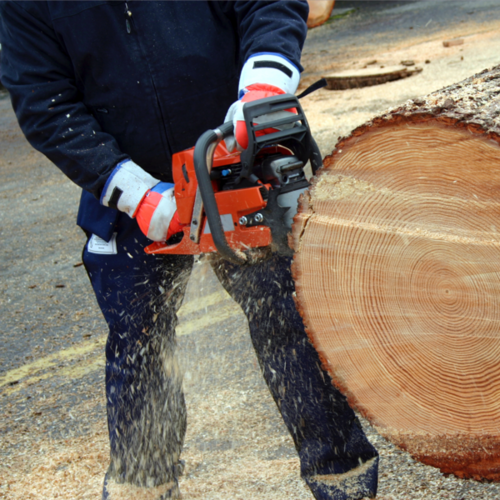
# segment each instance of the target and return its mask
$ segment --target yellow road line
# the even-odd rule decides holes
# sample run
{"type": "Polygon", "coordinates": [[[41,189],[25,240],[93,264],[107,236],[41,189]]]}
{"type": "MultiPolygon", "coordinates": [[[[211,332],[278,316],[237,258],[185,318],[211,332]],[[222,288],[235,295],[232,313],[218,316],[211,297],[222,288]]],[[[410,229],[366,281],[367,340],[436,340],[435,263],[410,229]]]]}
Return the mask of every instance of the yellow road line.
{"type": "Polygon", "coordinates": [[[50,368],[64,360],[77,359],[90,352],[105,345],[106,340],[106,336],[101,336],[93,341],[81,343],[66,349],[61,350],[30,363],[24,365],[18,368],[10,370],[0,377],[0,388],[10,384],[28,376],[32,377],[37,373],[43,370],[50,368]]]}
{"type": "Polygon", "coordinates": [[[206,314],[199,318],[186,321],[180,321],[176,329],[176,335],[181,336],[188,335],[208,327],[219,323],[229,318],[236,317],[243,314],[240,308],[234,303],[228,303],[228,304],[217,309],[216,313],[212,314],[206,314]]]}
{"type": "Polygon", "coordinates": [[[2,391],[6,394],[11,394],[27,387],[42,380],[48,379],[57,376],[62,378],[74,380],[83,377],[88,374],[99,369],[104,370],[105,362],[104,353],[99,353],[99,357],[91,360],[80,360],[75,364],[52,371],[31,376],[21,381],[17,384],[7,388],[2,391]]]}
{"type": "MultiPolygon", "coordinates": [[[[102,335],[91,341],[87,341],[59,351],[22,366],[8,371],[0,377],[0,388],[7,386],[3,391],[9,395],[36,382],[57,376],[72,379],[80,378],[92,372],[105,366],[104,353],[100,352],[93,360],[81,359],[87,354],[97,349],[102,349],[106,342],[106,336],[102,335]],[[68,366],[56,368],[63,361],[74,362],[68,366]]],[[[179,336],[188,335],[221,322],[229,318],[236,317],[243,314],[238,305],[232,301],[224,289],[211,294],[191,300],[183,304],[178,314],[180,321],[175,333],[179,336]],[[194,314],[206,311],[208,307],[219,305],[215,314],[203,314],[200,318],[188,319],[194,314]]]]}
{"type": "Polygon", "coordinates": [[[232,301],[228,293],[222,289],[218,291],[198,298],[192,298],[187,302],[182,304],[182,305],[178,312],[179,317],[182,316],[187,316],[190,314],[195,313],[201,310],[220,303],[226,301],[232,301]]]}

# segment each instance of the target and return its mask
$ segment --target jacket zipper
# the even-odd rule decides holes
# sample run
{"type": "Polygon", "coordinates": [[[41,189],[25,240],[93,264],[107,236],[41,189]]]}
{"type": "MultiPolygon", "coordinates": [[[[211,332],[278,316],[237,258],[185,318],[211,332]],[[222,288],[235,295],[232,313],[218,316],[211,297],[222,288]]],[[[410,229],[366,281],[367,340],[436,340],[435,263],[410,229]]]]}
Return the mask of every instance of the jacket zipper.
{"type": "Polygon", "coordinates": [[[125,2],[125,8],[124,12],[126,29],[128,34],[131,34],[132,30],[130,19],[132,17],[132,13],[129,9],[128,4],[129,3],[125,2]]]}
{"type": "MultiPolygon", "coordinates": [[[[167,127],[165,118],[156,86],[153,72],[152,72],[148,62],[149,74],[156,103],[156,106],[159,114],[160,134],[162,138],[162,142],[164,153],[167,157],[171,155],[172,148],[170,146],[169,135],[167,132],[167,127]]],[[[125,1],[124,13],[126,30],[128,34],[131,34],[133,25],[132,16],[132,12],[129,7],[127,1],[125,1]]],[[[139,40],[137,40],[139,47],[141,46],[139,40]]]]}

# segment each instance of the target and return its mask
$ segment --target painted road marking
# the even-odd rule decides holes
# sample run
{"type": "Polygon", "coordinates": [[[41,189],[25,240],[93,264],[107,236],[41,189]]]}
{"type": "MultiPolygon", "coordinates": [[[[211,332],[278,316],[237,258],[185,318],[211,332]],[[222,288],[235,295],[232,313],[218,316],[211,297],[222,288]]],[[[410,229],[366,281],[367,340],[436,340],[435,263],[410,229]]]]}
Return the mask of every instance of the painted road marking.
{"type": "MultiPolygon", "coordinates": [[[[20,367],[8,371],[0,377],[0,388],[6,388],[2,391],[7,394],[11,394],[39,381],[55,377],[74,379],[80,378],[96,370],[104,368],[105,364],[104,354],[102,350],[106,343],[106,334],[91,341],[86,341],[56,352],[20,367]],[[86,355],[99,348],[99,351],[94,359],[81,359],[86,355]],[[73,362],[70,366],[57,367],[63,361],[73,362]]],[[[176,329],[177,336],[185,336],[222,322],[230,318],[244,317],[243,313],[240,308],[230,297],[224,289],[202,297],[192,298],[182,305],[178,313],[179,323],[176,329]],[[218,306],[215,314],[207,314],[208,308],[214,306],[218,306]],[[202,315],[197,318],[187,319],[194,315],[202,315]]]]}
{"type": "Polygon", "coordinates": [[[43,370],[49,369],[62,361],[67,360],[77,359],[99,347],[105,346],[106,336],[100,336],[92,342],[88,342],[78,344],[66,349],[61,350],[15,369],[10,370],[0,377],[0,388],[14,383],[25,377],[36,378],[35,375],[43,370]]]}
{"type": "Polygon", "coordinates": [[[44,373],[40,373],[29,377],[20,381],[16,385],[8,387],[3,390],[3,393],[10,394],[21,390],[40,381],[55,377],[74,380],[82,377],[99,369],[104,369],[105,365],[104,353],[99,351],[98,356],[92,360],[80,359],[74,364],[44,373]]]}
{"type": "Polygon", "coordinates": [[[211,306],[213,306],[225,301],[231,301],[229,294],[225,290],[221,289],[216,292],[200,297],[190,297],[187,303],[183,303],[181,307],[178,312],[179,318],[187,316],[191,314],[196,313],[211,306]]]}
{"type": "Polygon", "coordinates": [[[239,307],[234,303],[229,303],[216,309],[216,312],[212,314],[205,314],[198,318],[187,321],[180,321],[176,329],[176,335],[181,336],[188,335],[214,325],[222,322],[229,318],[233,317],[235,318],[243,313],[239,307]]]}

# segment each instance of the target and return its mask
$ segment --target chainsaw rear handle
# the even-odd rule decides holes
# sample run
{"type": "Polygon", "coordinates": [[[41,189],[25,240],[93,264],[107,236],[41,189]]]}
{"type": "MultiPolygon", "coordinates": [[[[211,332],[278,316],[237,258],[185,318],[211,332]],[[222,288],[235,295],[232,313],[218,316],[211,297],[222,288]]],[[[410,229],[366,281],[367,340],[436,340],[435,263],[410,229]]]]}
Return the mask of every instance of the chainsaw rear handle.
{"type": "Polygon", "coordinates": [[[233,133],[233,123],[230,121],[213,130],[209,130],[202,134],[196,142],[193,157],[194,166],[199,188],[214,244],[222,257],[231,262],[241,265],[246,263],[245,255],[242,252],[238,253],[231,249],[227,242],[222,225],[218,208],[210,177],[210,172],[213,160],[213,155],[215,148],[220,141],[233,133]]]}

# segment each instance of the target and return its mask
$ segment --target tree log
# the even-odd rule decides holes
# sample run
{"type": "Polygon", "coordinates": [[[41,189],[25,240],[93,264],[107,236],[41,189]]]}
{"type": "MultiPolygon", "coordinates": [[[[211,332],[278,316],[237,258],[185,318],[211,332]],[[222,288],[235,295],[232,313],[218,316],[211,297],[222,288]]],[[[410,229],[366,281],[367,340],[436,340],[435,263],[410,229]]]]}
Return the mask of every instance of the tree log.
{"type": "Polygon", "coordinates": [[[422,71],[420,67],[409,68],[401,65],[402,66],[381,67],[363,68],[365,69],[347,71],[335,74],[328,75],[324,77],[327,83],[326,89],[331,90],[343,90],[383,84],[388,82],[406,78],[422,71]]]}
{"type": "Polygon", "coordinates": [[[301,200],[290,241],[295,252],[293,270],[296,287],[296,300],[310,337],[332,379],[352,404],[388,439],[423,462],[440,468],[444,472],[477,479],[500,480],[500,65],[421,99],[412,100],[354,130],[349,137],[341,139],[301,200]]]}
{"type": "Polygon", "coordinates": [[[310,29],[319,26],[323,24],[328,20],[331,15],[335,2],[335,0],[308,0],[309,8],[309,12],[307,22],[307,27],[310,29]]]}

